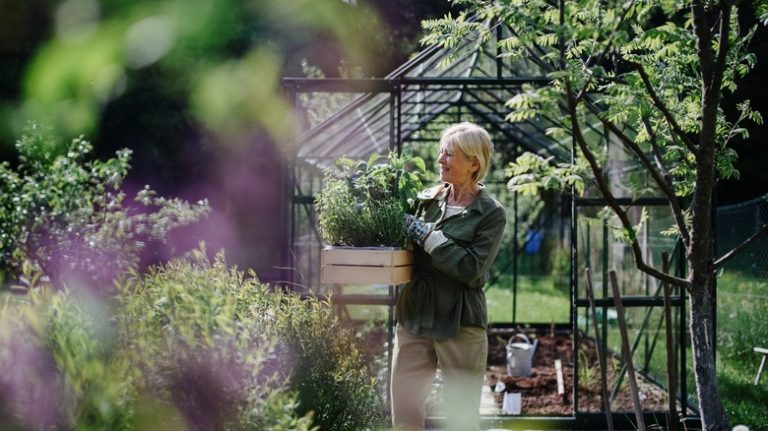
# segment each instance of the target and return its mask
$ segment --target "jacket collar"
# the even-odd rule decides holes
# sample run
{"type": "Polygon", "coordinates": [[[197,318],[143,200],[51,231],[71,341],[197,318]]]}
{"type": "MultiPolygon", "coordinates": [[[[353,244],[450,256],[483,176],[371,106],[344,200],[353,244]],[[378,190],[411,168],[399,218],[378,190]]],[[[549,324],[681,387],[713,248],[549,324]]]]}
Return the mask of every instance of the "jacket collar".
{"type": "MultiPolygon", "coordinates": [[[[452,185],[449,183],[444,183],[420,192],[417,197],[422,200],[437,200],[441,206],[445,204],[452,185]]],[[[484,184],[480,183],[481,189],[475,200],[465,209],[469,210],[476,211],[482,214],[495,207],[495,203],[488,193],[484,184]]]]}

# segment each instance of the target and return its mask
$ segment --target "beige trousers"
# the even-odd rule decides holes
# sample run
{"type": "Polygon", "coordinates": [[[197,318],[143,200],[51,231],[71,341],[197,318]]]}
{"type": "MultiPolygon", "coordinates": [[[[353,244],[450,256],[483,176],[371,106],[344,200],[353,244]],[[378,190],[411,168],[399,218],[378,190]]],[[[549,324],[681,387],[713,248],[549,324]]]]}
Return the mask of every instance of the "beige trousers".
{"type": "Polygon", "coordinates": [[[457,336],[444,340],[436,340],[412,335],[398,324],[395,341],[391,380],[391,397],[392,421],[394,429],[400,431],[424,430],[425,403],[431,391],[433,380],[439,367],[443,380],[443,406],[446,416],[446,429],[466,431],[479,429],[479,409],[482,387],[485,377],[488,343],[485,329],[478,327],[461,327],[457,336]]]}

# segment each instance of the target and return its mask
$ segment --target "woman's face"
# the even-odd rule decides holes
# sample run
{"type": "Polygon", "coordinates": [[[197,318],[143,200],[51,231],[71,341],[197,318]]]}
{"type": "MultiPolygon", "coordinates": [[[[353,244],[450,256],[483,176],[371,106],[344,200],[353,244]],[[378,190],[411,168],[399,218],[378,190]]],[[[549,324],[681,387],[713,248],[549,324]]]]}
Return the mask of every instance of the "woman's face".
{"type": "Polygon", "coordinates": [[[438,163],[441,181],[457,185],[462,185],[474,182],[473,173],[479,169],[479,162],[473,157],[469,157],[462,151],[453,145],[447,144],[441,144],[440,151],[438,157],[438,163]]]}

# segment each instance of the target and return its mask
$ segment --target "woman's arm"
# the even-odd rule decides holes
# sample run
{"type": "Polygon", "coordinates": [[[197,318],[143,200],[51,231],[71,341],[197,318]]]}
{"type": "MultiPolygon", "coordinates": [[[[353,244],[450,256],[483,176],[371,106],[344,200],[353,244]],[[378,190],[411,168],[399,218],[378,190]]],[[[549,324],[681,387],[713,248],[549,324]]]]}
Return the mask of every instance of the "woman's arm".
{"type": "Polygon", "coordinates": [[[479,222],[474,236],[469,244],[460,244],[452,239],[449,232],[444,234],[437,230],[431,235],[441,235],[445,236],[445,241],[431,250],[432,262],[433,267],[456,280],[474,287],[480,287],[486,282],[485,277],[499,250],[503,233],[506,223],[506,215],[503,207],[498,206],[491,211],[479,222]]]}

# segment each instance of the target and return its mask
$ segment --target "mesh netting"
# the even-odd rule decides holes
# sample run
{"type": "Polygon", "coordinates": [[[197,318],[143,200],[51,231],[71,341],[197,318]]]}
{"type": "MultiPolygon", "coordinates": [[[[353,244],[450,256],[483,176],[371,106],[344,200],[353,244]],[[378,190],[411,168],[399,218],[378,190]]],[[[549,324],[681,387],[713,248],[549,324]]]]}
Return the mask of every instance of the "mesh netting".
{"type": "MultiPolygon", "coordinates": [[[[755,233],[768,221],[768,194],[766,196],[742,203],[717,208],[716,232],[717,256],[722,255],[738,245],[755,233]]],[[[735,271],[749,276],[762,277],[768,276],[768,236],[764,236],[744,250],[726,265],[726,270],[735,271]]]]}
{"type": "MultiPolygon", "coordinates": [[[[754,346],[764,346],[768,341],[768,320],[760,318],[768,313],[768,284],[766,280],[768,273],[768,238],[764,237],[748,247],[726,264],[718,275],[717,290],[717,311],[718,321],[717,336],[719,352],[727,356],[739,356],[750,364],[760,359],[752,352],[754,346]]],[[[757,232],[768,220],[768,195],[748,202],[717,208],[717,255],[721,256],[757,232]]]]}

